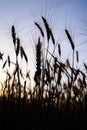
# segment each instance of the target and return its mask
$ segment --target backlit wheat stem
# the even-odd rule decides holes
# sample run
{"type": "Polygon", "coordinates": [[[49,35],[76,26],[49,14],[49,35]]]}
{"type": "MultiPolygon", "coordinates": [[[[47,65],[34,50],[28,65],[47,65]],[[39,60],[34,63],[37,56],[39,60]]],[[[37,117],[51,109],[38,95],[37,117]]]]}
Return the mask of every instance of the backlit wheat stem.
{"type": "Polygon", "coordinates": [[[74,51],[75,48],[74,43],[68,30],[66,29],[65,28],[65,32],[70,43],[73,51],[74,51]]]}
{"type": "Polygon", "coordinates": [[[35,24],[40,31],[42,36],[43,37],[44,37],[44,33],[40,25],[36,22],[35,23],[35,24]]]}

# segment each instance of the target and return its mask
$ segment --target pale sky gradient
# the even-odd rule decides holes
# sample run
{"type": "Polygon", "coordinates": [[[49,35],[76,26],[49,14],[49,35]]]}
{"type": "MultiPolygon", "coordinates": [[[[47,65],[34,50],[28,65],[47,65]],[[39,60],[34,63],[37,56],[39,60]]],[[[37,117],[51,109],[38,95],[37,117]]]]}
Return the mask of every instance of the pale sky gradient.
{"type": "Polygon", "coordinates": [[[67,42],[66,36],[63,29],[68,28],[73,39],[75,43],[76,49],[77,50],[79,51],[80,59],[80,63],[79,65],[81,66],[83,62],[87,63],[87,0],[0,0],[0,51],[10,55],[13,61],[14,57],[14,50],[12,41],[11,36],[11,27],[13,24],[16,28],[17,35],[18,35],[21,40],[21,44],[22,44],[28,56],[29,60],[29,66],[31,73],[34,73],[35,67],[35,44],[32,43],[32,36],[35,40],[35,37],[36,29],[34,25],[34,21],[40,21],[40,16],[42,16],[42,15],[46,17],[48,21],[51,26],[56,37],[56,39],[57,41],[59,37],[61,34],[59,41],[62,47],[63,55],[64,55],[63,58],[67,57],[66,56],[70,57],[71,53],[71,48],[67,47],[69,46],[67,42]]]}

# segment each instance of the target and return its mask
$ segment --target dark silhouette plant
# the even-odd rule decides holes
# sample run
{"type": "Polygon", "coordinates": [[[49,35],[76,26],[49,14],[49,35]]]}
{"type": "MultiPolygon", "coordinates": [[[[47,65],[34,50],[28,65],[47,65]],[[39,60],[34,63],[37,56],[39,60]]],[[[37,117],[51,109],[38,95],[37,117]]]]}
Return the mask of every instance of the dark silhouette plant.
{"type": "Polygon", "coordinates": [[[82,71],[79,67],[75,67],[74,63],[78,64],[79,62],[80,56],[79,58],[78,50],[75,51],[75,46],[72,38],[69,32],[69,30],[65,29],[65,33],[70,43],[72,51],[72,60],[71,58],[72,64],[69,60],[69,58],[66,58],[64,62],[61,58],[63,54],[61,48],[62,44],[57,42],[53,33],[53,31],[50,27],[45,17],[42,16],[42,27],[39,23],[35,22],[36,27],[40,32],[38,36],[37,43],[34,41],[36,44],[36,69],[34,77],[34,82],[35,84],[31,90],[30,85],[32,84],[28,84],[28,81],[30,81],[30,75],[29,71],[24,74],[23,73],[20,63],[20,59],[24,59],[27,65],[28,63],[28,57],[25,52],[23,47],[21,44],[21,40],[17,37],[16,33],[15,28],[13,25],[11,28],[11,34],[14,47],[15,54],[15,58],[14,63],[11,59],[11,55],[7,55],[7,57],[4,61],[4,54],[0,52],[0,61],[1,59],[3,64],[2,68],[6,76],[4,83],[4,84],[1,83],[2,90],[1,90],[3,94],[2,95],[0,99],[0,114],[1,116],[0,121],[3,121],[5,124],[5,117],[8,125],[12,119],[12,122],[13,126],[17,128],[19,124],[19,129],[33,129],[32,126],[36,128],[40,128],[44,126],[50,128],[50,127],[54,129],[56,126],[57,130],[60,126],[62,129],[65,125],[67,129],[69,123],[74,126],[80,126],[78,125],[83,126],[83,123],[87,128],[86,123],[86,117],[84,117],[85,113],[87,116],[87,91],[86,93],[87,85],[87,64],[83,63],[85,71],[82,71]],[[54,54],[56,49],[58,51],[58,55],[56,57],[54,54]],[[10,73],[11,66],[14,66],[12,73],[11,71],[10,73]],[[75,58],[76,55],[76,60],[75,58]]]}

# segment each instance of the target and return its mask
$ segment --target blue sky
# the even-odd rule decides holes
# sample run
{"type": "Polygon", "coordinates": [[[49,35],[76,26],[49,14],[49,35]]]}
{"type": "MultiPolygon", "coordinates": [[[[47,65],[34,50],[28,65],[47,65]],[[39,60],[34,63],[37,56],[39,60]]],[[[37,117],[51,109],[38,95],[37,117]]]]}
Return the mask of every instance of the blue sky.
{"type": "Polygon", "coordinates": [[[12,24],[13,25],[15,25],[17,33],[17,34],[20,38],[23,46],[28,56],[29,60],[29,67],[32,72],[34,72],[34,69],[31,69],[35,67],[35,44],[32,43],[32,34],[35,39],[35,32],[36,30],[34,25],[34,21],[40,21],[40,16],[42,16],[42,15],[46,17],[53,30],[53,31],[56,36],[57,41],[60,34],[61,34],[60,42],[61,44],[64,55],[70,57],[71,53],[71,49],[68,47],[68,43],[66,43],[67,41],[64,31],[65,28],[68,28],[72,37],[74,40],[76,48],[79,52],[81,60],[80,61],[80,65],[84,62],[86,62],[87,64],[87,56],[86,58],[87,52],[87,6],[87,0],[0,0],[0,51],[5,53],[11,55],[14,60],[14,50],[11,39],[11,32],[10,32],[12,24]]]}

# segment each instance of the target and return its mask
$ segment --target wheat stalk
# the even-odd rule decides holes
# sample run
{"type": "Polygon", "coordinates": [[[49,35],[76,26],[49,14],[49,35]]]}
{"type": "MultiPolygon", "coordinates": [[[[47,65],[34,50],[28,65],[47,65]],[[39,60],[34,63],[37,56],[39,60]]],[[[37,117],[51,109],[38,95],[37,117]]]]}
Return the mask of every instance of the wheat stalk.
{"type": "Polygon", "coordinates": [[[55,39],[51,28],[50,28],[48,23],[46,19],[42,16],[43,23],[44,23],[47,35],[48,44],[49,42],[50,37],[52,39],[52,43],[55,44],[55,39]]]}
{"type": "Polygon", "coordinates": [[[79,62],[79,58],[78,51],[76,51],[76,56],[77,64],[79,62]]]}
{"type": "Polygon", "coordinates": [[[14,46],[16,42],[16,38],[15,27],[12,25],[11,31],[13,40],[14,46]]]}
{"type": "Polygon", "coordinates": [[[8,65],[10,68],[10,62],[11,64],[10,60],[10,56],[8,54],[8,65]]]}
{"type": "Polygon", "coordinates": [[[58,45],[58,51],[60,57],[61,55],[61,48],[59,43],[58,45]]]}
{"type": "Polygon", "coordinates": [[[74,43],[68,30],[66,29],[65,28],[65,32],[67,36],[67,38],[69,39],[73,52],[75,47],[74,44],[74,43]]]}
{"type": "Polygon", "coordinates": [[[35,23],[35,24],[40,31],[40,32],[42,36],[43,37],[44,37],[44,33],[40,25],[36,22],[35,23]]]}

